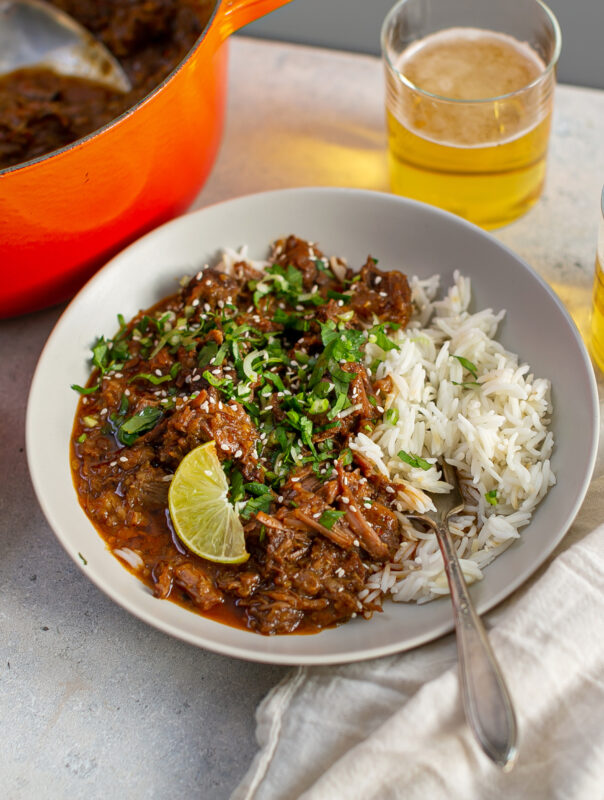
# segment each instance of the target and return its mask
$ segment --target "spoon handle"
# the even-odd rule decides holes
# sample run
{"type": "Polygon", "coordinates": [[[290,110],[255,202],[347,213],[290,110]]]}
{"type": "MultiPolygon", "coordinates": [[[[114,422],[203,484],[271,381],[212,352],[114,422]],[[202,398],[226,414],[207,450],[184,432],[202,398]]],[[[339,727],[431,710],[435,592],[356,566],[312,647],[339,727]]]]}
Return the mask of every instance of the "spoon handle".
{"type": "Polygon", "coordinates": [[[454,613],[462,699],[466,718],[478,741],[487,755],[506,771],[512,769],[517,753],[517,728],[515,715],[510,696],[483,625],[473,606],[447,523],[436,523],[436,530],[448,580],[454,613]]]}

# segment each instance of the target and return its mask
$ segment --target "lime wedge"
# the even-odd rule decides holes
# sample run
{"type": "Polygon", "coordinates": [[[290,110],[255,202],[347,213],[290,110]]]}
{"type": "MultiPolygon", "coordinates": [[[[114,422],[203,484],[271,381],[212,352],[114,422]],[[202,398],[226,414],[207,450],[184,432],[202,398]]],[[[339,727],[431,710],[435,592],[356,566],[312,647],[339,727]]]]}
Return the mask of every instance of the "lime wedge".
{"type": "Polygon", "coordinates": [[[168,499],[170,515],[176,532],[181,541],[194,553],[210,561],[224,563],[242,563],[250,557],[245,548],[244,531],[238,516],[228,499],[228,482],[217,455],[214,442],[210,441],[191,450],[180,463],[170,484],[168,499]]]}

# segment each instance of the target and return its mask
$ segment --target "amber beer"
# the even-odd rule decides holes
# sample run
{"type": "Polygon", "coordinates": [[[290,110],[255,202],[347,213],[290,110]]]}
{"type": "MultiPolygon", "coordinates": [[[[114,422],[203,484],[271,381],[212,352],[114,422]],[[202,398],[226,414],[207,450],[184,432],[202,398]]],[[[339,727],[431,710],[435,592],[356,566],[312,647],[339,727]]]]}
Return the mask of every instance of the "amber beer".
{"type": "Polygon", "coordinates": [[[393,63],[386,62],[387,84],[387,119],[391,184],[393,192],[443,207],[487,228],[500,226],[523,214],[539,197],[544,182],[553,100],[554,76],[535,49],[509,35],[488,30],[464,27],[440,30],[410,44],[393,63]]]}
{"type": "Polygon", "coordinates": [[[604,187],[601,196],[601,211],[598,240],[597,244],[593,290],[593,300],[591,320],[591,330],[590,349],[595,362],[600,370],[604,371],[604,187]]]}

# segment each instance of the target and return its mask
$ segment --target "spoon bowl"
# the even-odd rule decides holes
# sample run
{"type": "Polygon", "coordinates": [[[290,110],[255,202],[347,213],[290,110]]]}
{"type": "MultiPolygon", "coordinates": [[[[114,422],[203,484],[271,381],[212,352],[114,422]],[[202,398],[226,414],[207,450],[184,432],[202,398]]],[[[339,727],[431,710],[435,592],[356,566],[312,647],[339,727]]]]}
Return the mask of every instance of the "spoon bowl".
{"type": "Polygon", "coordinates": [[[120,92],[127,92],[132,88],[129,79],[118,62],[105,46],[70,16],[43,0],[0,0],[0,76],[24,68],[47,68],[57,73],[81,78],[100,83],[120,92]]]}

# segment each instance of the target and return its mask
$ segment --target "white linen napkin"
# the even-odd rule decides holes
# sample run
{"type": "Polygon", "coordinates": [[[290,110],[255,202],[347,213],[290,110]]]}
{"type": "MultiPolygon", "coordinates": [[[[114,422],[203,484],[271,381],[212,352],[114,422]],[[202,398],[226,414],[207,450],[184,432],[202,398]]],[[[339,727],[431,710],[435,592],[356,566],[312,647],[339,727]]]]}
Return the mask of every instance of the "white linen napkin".
{"type": "Polygon", "coordinates": [[[604,797],[604,523],[604,471],[601,453],[593,480],[581,512],[555,554],[523,588],[485,617],[490,637],[515,703],[520,733],[519,758],[512,772],[504,774],[482,753],[465,722],[458,686],[455,636],[451,635],[407,653],[362,663],[332,667],[299,668],[268,694],[257,709],[257,738],[261,749],[231,800],[391,800],[453,800],[513,798],[532,800],[596,800],[604,797]]]}

